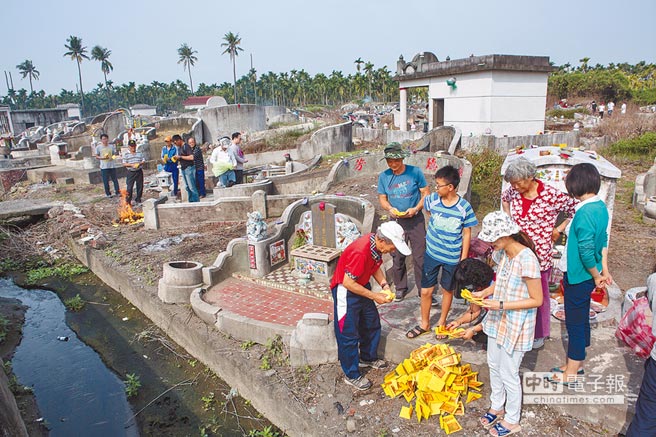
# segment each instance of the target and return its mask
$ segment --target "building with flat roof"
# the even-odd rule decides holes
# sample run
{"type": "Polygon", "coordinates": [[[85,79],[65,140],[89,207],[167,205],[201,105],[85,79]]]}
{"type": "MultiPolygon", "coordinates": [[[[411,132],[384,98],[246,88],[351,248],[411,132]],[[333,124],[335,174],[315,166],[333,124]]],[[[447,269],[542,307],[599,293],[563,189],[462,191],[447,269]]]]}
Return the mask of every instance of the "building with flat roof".
{"type": "Polygon", "coordinates": [[[397,73],[394,79],[399,82],[400,100],[400,130],[408,130],[407,103],[407,89],[414,87],[428,87],[428,118],[429,128],[445,125],[452,125],[461,129],[463,135],[491,134],[499,137],[535,134],[544,130],[548,75],[556,68],[551,65],[547,56],[486,55],[453,60],[439,61],[433,53],[423,52],[415,56],[412,61],[406,63],[401,55],[397,63],[397,73]]]}
{"type": "Polygon", "coordinates": [[[213,107],[226,106],[227,104],[226,100],[220,96],[190,96],[182,103],[185,110],[190,110],[203,109],[213,107]]]}

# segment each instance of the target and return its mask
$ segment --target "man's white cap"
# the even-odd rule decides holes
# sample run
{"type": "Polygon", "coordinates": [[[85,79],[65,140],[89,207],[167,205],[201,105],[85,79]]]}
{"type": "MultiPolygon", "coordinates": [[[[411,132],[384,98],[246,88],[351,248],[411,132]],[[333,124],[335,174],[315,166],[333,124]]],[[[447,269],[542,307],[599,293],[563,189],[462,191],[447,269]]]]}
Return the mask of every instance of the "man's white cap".
{"type": "Polygon", "coordinates": [[[395,247],[402,255],[407,256],[411,254],[411,250],[405,241],[405,237],[403,228],[396,222],[390,221],[382,224],[379,229],[382,235],[392,241],[395,247]]]}

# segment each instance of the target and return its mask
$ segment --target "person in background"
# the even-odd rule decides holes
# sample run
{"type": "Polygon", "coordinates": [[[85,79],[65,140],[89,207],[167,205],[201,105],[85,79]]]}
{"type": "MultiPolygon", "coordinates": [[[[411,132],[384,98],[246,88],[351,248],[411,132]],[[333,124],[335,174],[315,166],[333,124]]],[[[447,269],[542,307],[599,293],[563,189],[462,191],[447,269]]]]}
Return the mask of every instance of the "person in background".
{"type": "Polygon", "coordinates": [[[193,150],[191,146],[183,141],[180,135],[173,135],[173,141],[178,149],[181,162],[181,170],[184,180],[189,202],[199,202],[199,196],[196,184],[196,174],[194,162],[193,150]]]}
{"type": "Polygon", "coordinates": [[[591,103],[591,111],[592,115],[593,115],[597,114],[597,104],[595,100],[594,99],[591,103]]]}
{"type": "Polygon", "coordinates": [[[195,171],[196,186],[198,187],[199,198],[206,198],[205,175],[205,166],[203,154],[202,149],[196,142],[195,138],[192,136],[187,141],[189,145],[192,149],[192,153],[195,171]]]}
{"type": "MultiPolygon", "coordinates": [[[[652,436],[656,435],[656,344],[654,344],[651,352],[644,365],[644,373],[635,409],[635,414],[626,433],[626,437],[635,437],[652,436]]],[[[651,308],[653,314],[656,314],[656,265],[647,280],[647,295],[651,308]]],[[[652,332],[656,337],[656,317],[652,317],[652,332]]]]}
{"type": "Polygon", "coordinates": [[[345,376],[344,381],[359,390],[368,390],[373,384],[360,373],[360,368],[368,367],[378,369],[387,367],[387,362],[378,358],[378,348],[381,332],[380,316],[375,304],[384,304],[391,301],[391,296],[383,292],[371,292],[370,278],[374,278],[384,291],[390,292],[390,288],[385,279],[385,274],[381,268],[383,254],[397,250],[409,256],[411,252],[405,241],[403,229],[397,222],[385,222],[373,233],[367,234],[357,239],[345,248],[339,259],[330,285],[334,303],[334,327],[338,350],[338,358],[345,376]]]}
{"type": "Polygon", "coordinates": [[[601,102],[601,103],[598,108],[598,112],[601,119],[605,118],[604,117],[604,113],[606,109],[604,102],[601,102]]]}
{"type": "MultiPolygon", "coordinates": [[[[403,161],[407,154],[399,143],[393,142],[386,146],[384,150],[384,157],[389,168],[380,174],[378,180],[378,197],[380,206],[390,214],[390,218],[401,225],[413,251],[413,262],[415,281],[420,296],[420,288],[426,243],[426,233],[424,216],[422,212],[425,197],[430,193],[423,171],[416,166],[406,165],[403,161]]],[[[400,252],[394,252],[392,272],[396,295],[396,301],[401,301],[409,293],[406,266],[406,256],[400,252]]]]}
{"type": "Polygon", "coordinates": [[[627,110],[627,106],[626,102],[623,102],[621,106],[621,115],[625,115],[627,110]]]}
{"type": "Polygon", "coordinates": [[[249,161],[244,158],[244,154],[240,146],[242,139],[240,132],[234,132],[232,135],[232,142],[228,148],[228,152],[231,156],[231,160],[233,160],[237,163],[234,169],[235,174],[236,184],[243,184],[243,171],[244,169],[243,164],[249,161]]]}
{"type": "Polygon", "coordinates": [[[178,197],[179,191],[179,171],[177,162],[179,158],[177,146],[172,143],[172,138],[168,135],[165,139],[165,145],[162,149],[161,155],[161,159],[164,164],[164,170],[172,175],[173,186],[173,195],[178,197]]]}
{"type": "Polygon", "coordinates": [[[123,165],[127,170],[126,184],[127,188],[127,193],[126,200],[127,204],[132,204],[133,192],[134,186],[136,182],[136,191],[135,204],[139,205],[142,201],[143,187],[144,183],[143,166],[145,159],[142,152],[136,152],[137,145],[135,140],[128,140],[128,152],[124,153],[123,158],[123,165]]]}
{"type": "Polygon", "coordinates": [[[613,101],[609,101],[607,104],[607,111],[608,117],[611,117],[613,113],[615,105],[613,101]]]}
{"type": "Polygon", "coordinates": [[[536,178],[537,168],[533,163],[522,157],[511,162],[505,171],[504,178],[511,186],[502,193],[502,208],[533,241],[540,263],[543,298],[543,304],[538,310],[536,326],[534,348],[543,347],[545,338],[550,335],[550,321],[551,315],[549,295],[549,281],[553,265],[553,242],[559,239],[570,218],[556,226],[557,217],[561,212],[570,217],[574,216],[576,200],[536,178]]]}
{"type": "Polygon", "coordinates": [[[607,267],[607,250],[609,214],[605,204],[597,195],[600,189],[601,177],[596,167],[590,163],[575,164],[569,171],[565,183],[568,193],[579,201],[574,217],[570,225],[568,238],[566,243],[567,271],[564,275],[563,281],[564,289],[565,321],[568,338],[567,356],[566,365],[552,368],[554,374],[547,379],[553,383],[568,385],[575,380],[586,357],[586,349],[590,344],[590,322],[589,317],[591,294],[596,287],[604,288],[613,282],[607,267]]]}
{"type": "Polygon", "coordinates": [[[520,422],[522,401],[522,387],[519,376],[519,370],[524,354],[532,349],[537,308],[542,305],[543,297],[540,281],[540,264],[533,250],[533,242],[507,214],[501,211],[495,211],[485,216],[478,238],[494,245],[493,260],[498,265],[495,284],[480,292],[471,293],[478,298],[493,297],[483,302],[488,312],[482,323],[470,329],[474,332],[484,331],[488,337],[487,348],[487,359],[490,373],[491,405],[489,409],[480,419],[480,423],[494,436],[504,436],[520,432],[521,428],[520,422]]]}
{"type": "Polygon", "coordinates": [[[101,143],[97,145],[93,155],[100,161],[99,165],[101,170],[101,175],[103,183],[105,194],[108,199],[115,196],[111,194],[109,180],[112,180],[114,187],[115,195],[119,197],[119,183],[117,177],[116,170],[114,166],[114,157],[116,153],[114,146],[115,145],[109,144],[109,138],[107,134],[103,133],[100,137],[101,143]]]}
{"type": "Polygon", "coordinates": [[[230,139],[226,137],[220,139],[219,143],[212,153],[209,160],[212,167],[212,173],[218,180],[219,185],[225,188],[232,187],[236,181],[234,170],[235,165],[236,167],[236,161],[233,161],[231,156],[227,151],[228,147],[230,143],[230,139]]]}

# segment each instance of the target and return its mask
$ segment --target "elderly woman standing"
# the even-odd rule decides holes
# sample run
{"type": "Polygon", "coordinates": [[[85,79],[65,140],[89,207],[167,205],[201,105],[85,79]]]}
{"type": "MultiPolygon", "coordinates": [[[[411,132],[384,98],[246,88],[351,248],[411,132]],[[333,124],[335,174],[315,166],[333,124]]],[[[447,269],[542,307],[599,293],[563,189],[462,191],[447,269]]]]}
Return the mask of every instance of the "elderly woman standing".
{"type": "Polygon", "coordinates": [[[544,344],[544,339],[550,335],[550,305],[548,280],[550,276],[553,263],[552,252],[553,244],[560,236],[569,222],[569,218],[558,227],[554,227],[558,214],[562,212],[572,217],[575,211],[576,200],[564,193],[536,178],[537,167],[525,158],[518,158],[510,164],[506,170],[504,178],[511,186],[502,193],[502,205],[503,209],[531,239],[535,245],[535,250],[540,262],[541,278],[543,297],[542,305],[538,308],[535,332],[534,348],[541,348],[544,344]]]}

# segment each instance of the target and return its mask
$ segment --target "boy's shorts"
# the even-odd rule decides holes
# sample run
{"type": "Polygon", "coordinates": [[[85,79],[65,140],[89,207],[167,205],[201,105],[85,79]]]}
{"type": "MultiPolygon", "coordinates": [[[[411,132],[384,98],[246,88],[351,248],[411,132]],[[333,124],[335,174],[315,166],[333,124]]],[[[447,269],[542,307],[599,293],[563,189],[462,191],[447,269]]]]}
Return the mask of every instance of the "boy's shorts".
{"type": "Polygon", "coordinates": [[[454,273],[457,265],[451,265],[435,260],[431,256],[425,255],[424,260],[421,284],[421,288],[428,288],[433,287],[437,284],[437,280],[440,270],[442,270],[442,275],[440,281],[440,286],[447,291],[452,291],[453,285],[454,273]]]}

